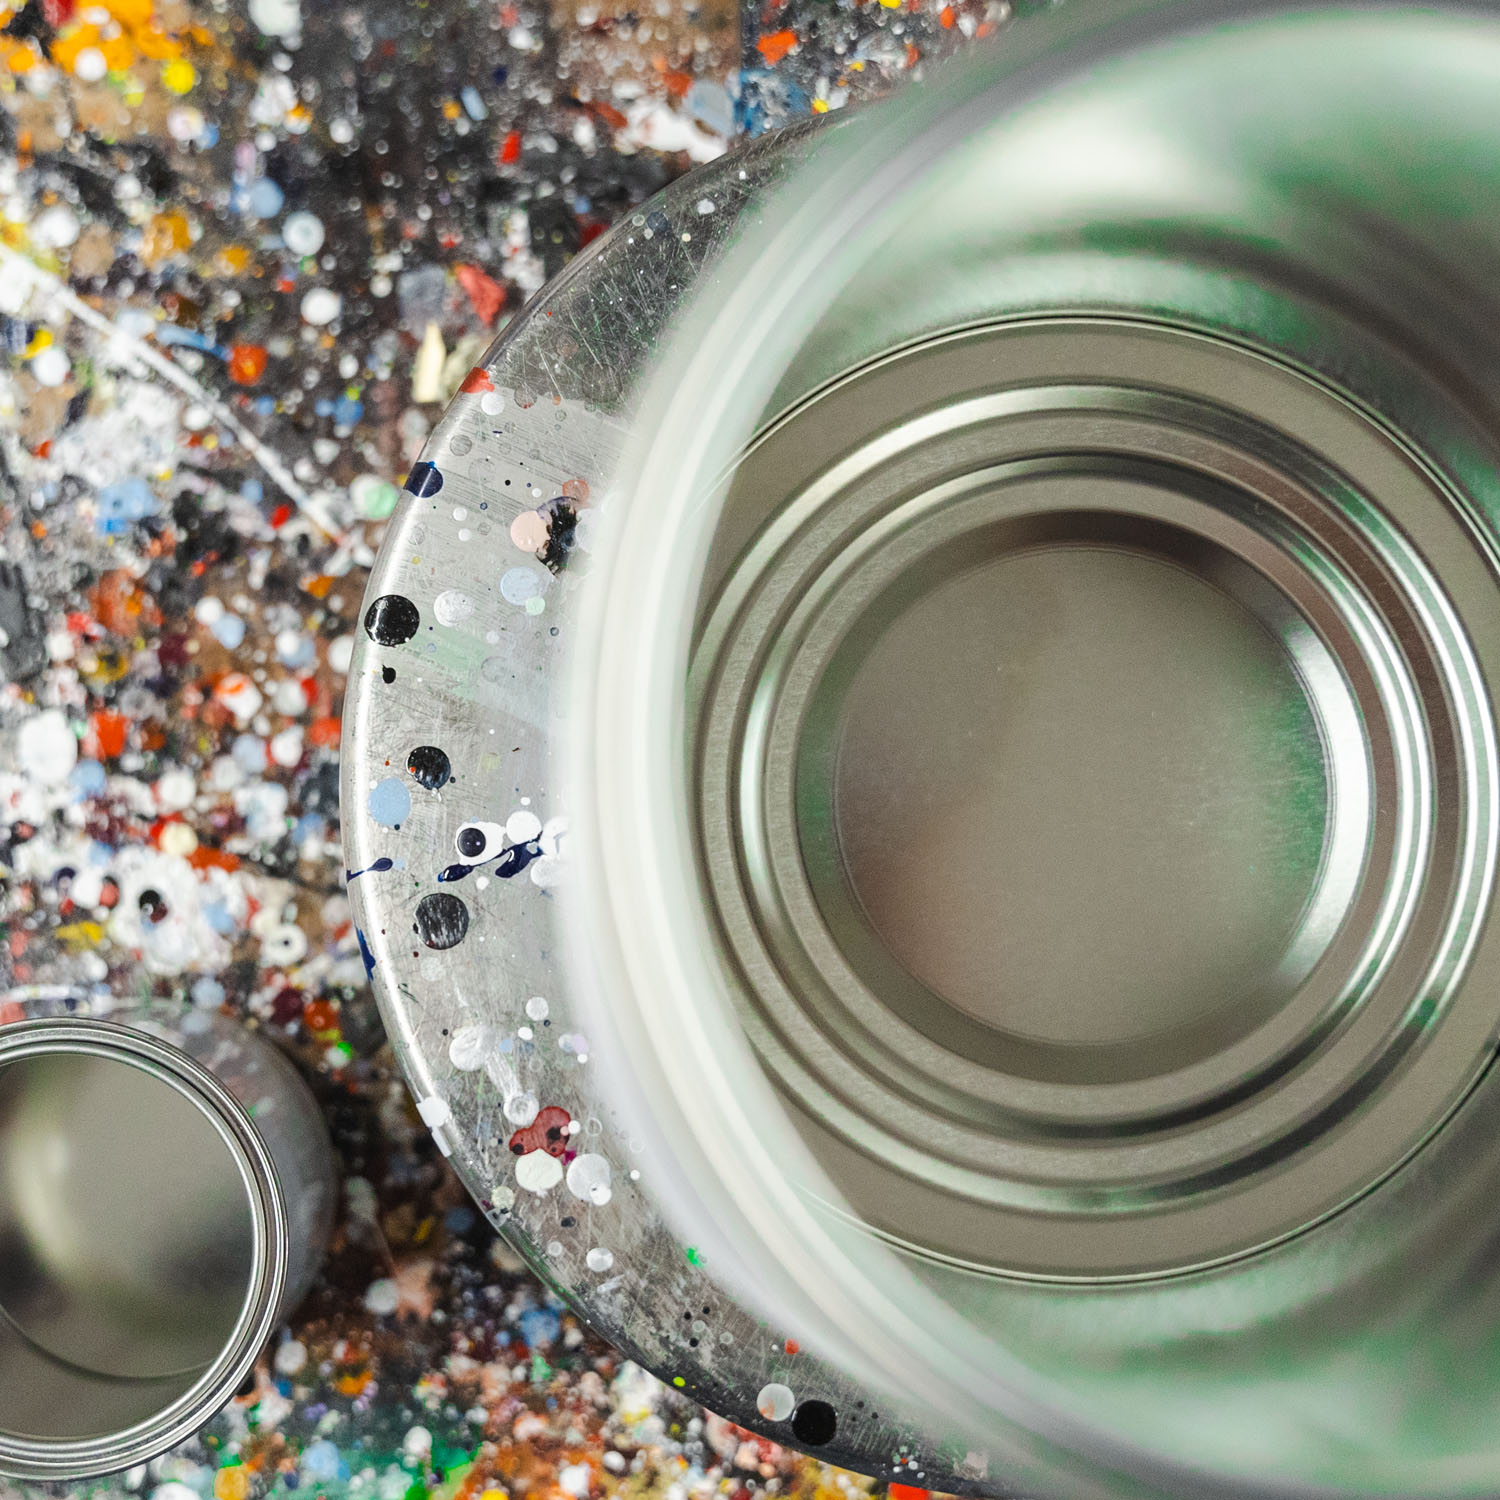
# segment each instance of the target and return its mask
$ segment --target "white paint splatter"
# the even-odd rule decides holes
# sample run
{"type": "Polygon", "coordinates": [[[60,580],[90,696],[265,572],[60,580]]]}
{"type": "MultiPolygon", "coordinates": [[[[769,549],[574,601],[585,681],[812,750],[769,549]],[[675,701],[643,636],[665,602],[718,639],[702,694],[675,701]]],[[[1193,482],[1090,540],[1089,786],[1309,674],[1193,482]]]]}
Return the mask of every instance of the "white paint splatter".
{"type": "Polygon", "coordinates": [[[543,1195],[551,1191],[562,1179],[564,1174],[561,1162],[544,1151],[535,1150],[518,1157],[516,1165],[516,1176],[518,1184],[524,1189],[537,1195],[543,1195]]]}
{"type": "Polygon", "coordinates": [[[788,1386],[778,1383],[769,1383],[761,1389],[757,1397],[757,1410],[762,1417],[769,1421],[782,1421],[788,1419],[795,1407],[795,1397],[793,1392],[788,1386]]]}

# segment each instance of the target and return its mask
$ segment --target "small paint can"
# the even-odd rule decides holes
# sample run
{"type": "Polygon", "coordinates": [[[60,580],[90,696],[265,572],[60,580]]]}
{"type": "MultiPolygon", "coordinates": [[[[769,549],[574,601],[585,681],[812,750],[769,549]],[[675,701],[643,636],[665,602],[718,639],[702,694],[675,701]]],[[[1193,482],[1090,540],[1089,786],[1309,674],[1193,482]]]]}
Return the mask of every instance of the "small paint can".
{"type": "Polygon", "coordinates": [[[335,1178],[332,1153],[316,1103],[290,1064],[270,1045],[227,1018],[203,1012],[31,996],[20,999],[21,1019],[0,1027],[0,1474],[36,1480],[72,1480],[146,1463],[201,1427],[241,1386],[280,1320],[306,1291],[319,1265],[331,1223],[335,1178]]]}

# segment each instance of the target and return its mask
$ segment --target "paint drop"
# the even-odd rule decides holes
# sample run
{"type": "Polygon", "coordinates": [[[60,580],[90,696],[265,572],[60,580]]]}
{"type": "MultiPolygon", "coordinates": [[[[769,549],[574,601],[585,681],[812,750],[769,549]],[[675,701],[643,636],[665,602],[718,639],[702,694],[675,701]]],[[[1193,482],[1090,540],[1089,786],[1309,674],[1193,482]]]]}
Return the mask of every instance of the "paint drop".
{"type": "Polygon", "coordinates": [[[586,1264],[590,1270],[601,1273],[606,1272],[612,1268],[614,1263],[614,1257],[611,1251],[606,1248],[596,1247],[589,1250],[586,1256],[586,1264]]]}
{"type": "Polygon", "coordinates": [[[289,215],[283,224],[282,237],[287,248],[298,257],[314,255],[324,245],[325,233],[323,223],[315,214],[305,211],[298,211],[289,215]]]}
{"type": "Polygon", "coordinates": [[[512,542],[518,549],[531,553],[539,553],[548,545],[550,534],[548,518],[539,510],[524,511],[512,521],[509,534],[512,542]]]}
{"type": "Polygon", "coordinates": [[[567,1188],[573,1196],[582,1200],[592,1202],[594,1193],[600,1189],[608,1190],[611,1178],[611,1167],[606,1157],[593,1153],[586,1153],[576,1157],[568,1167],[566,1175],[567,1188]]]}
{"type": "Polygon", "coordinates": [[[326,326],[338,317],[342,308],[342,299],[340,294],[328,288],[317,287],[307,292],[301,302],[301,315],[304,321],[313,326],[326,326]]]}
{"type": "Polygon", "coordinates": [[[62,348],[55,344],[49,344],[38,352],[30,361],[29,368],[32,375],[39,385],[46,387],[57,387],[64,383],[71,372],[70,361],[62,348]]]}
{"type": "Polygon", "coordinates": [[[385,1316],[395,1312],[399,1304],[399,1292],[396,1281],[391,1278],[381,1278],[369,1284],[363,1301],[367,1310],[378,1316],[385,1316]]]}
{"type": "Polygon", "coordinates": [[[450,893],[435,893],[425,896],[419,903],[416,910],[415,929],[422,941],[430,948],[444,950],[454,947],[464,939],[469,925],[469,910],[460,898],[450,893]]]}
{"type": "Polygon", "coordinates": [[[769,1383],[762,1388],[757,1397],[757,1409],[762,1418],[769,1421],[784,1421],[790,1416],[795,1406],[794,1392],[786,1384],[776,1383],[769,1383]]]}
{"type": "Polygon", "coordinates": [[[478,1070],[496,1050],[498,1038],[494,1028],[481,1024],[471,1024],[459,1028],[452,1037],[449,1049],[449,1060],[458,1071],[469,1072],[478,1070]]]}
{"type": "Polygon", "coordinates": [[[26,720],[19,729],[17,740],[17,756],[19,768],[26,777],[42,785],[57,785],[67,780],[78,760],[78,741],[63,713],[56,709],[49,709],[26,720]]]}
{"type": "Polygon", "coordinates": [[[410,775],[427,790],[437,791],[451,779],[451,764],[446,753],[436,746],[425,745],[414,748],[408,756],[407,768],[410,775]]]}
{"type": "Polygon", "coordinates": [[[543,1020],[548,1016],[549,1006],[546,998],[535,996],[528,999],[524,1008],[528,1017],[533,1020],[543,1020]]]}
{"type": "Polygon", "coordinates": [[[505,824],[505,834],[512,843],[526,843],[538,839],[543,831],[543,823],[530,809],[520,809],[510,815],[505,824]]]}
{"type": "Polygon", "coordinates": [[[430,1130],[438,1130],[452,1121],[452,1109],[446,1100],[436,1096],[429,1096],[416,1102],[418,1113],[430,1130]]]}
{"type": "Polygon", "coordinates": [[[433,611],[438,623],[448,627],[456,626],[473,614],[475,607],[473,599],[462,591],[455,589],[449,589],[439,594],[434,601],[433,611]]]}
{"type": "Polygon", "coordinates": [[[792,1432],[799,1443],[809,1447],[823,1446],[832,1440],[837,1430],[837,1418],[833,1407],[825,1401],[814,1399],[801,1402],[792,1416],[792,1432]]]}
{"type": "Polygon", "coordinates": [[[411,794],[404,781],[398,777],[385,777],[371,789],[368,798],[369,811],[376,822],[388,827],[399,827],[411,813],[411,794]]]}
{"type": "Polygon", "coordinates": [[[437,494],[443,488],[443,477],[435,465],[426,461],[420,461],[412,465],[405,481],[404,488],[419,498],[427,498],[437,494]]]}
{"type": "Polygon", "coordinates": [[[365,616],[364,623],[367,634],[376,644],[388,646],[400,645],[410,640],[420,626],[420,613],[414,603],[403,595],[393,594],[380,597],[371,605],[365,616]]]}
{"type": "Polygon", "coordinates": [[[543,1150],[534,1150],[519,1157],[516,1166],[516,1180],[522,1188],[535,1194],[542,1195],[552,1190],[563,1177],[563,1168],[560,1161],[543,1150]]]}
{"type": "Polygon", "coordinates": [[[540,1106],[537,1097],[529,1092],[516,1092],[507,1097],[502,1111],[509,1122],[522,1127],[531,1125],[538,1115],[540,1106]]]}
{"type": "Polygon", "coordinates": [[[350,483],[349,493],[361,518],[376,520],[384,519],[391,515],[399,498],[399,493],[394,485],[377,475],[365,472],[350,483]]]}
{"type": "Polygon", "coordinates": [[[530,599],[538,595],[542,585],[541,576],[536,569],[528,567],[515,567],[507,570],[502,576],[500,582],[500,593],[510,604],[523,605],[530,599]]]}

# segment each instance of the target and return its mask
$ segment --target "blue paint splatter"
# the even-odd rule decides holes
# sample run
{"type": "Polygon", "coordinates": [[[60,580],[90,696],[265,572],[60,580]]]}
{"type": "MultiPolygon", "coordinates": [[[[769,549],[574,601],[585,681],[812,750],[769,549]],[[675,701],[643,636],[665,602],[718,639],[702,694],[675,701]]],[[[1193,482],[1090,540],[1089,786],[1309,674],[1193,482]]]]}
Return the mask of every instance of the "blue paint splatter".
{"type": "Polygon", "coordinates": [[[376,962],[362,930],[356,928],[356,934],[362,959],[365,967],[367,979],[372,978],[376,966],[376,962]]]}
{"type": "MultiPolygon", "coordinates": [[[[522,872],[542,853],[539,841],[534,840],[523,843],[508,845],[493,861],[493,873],[503,879],[510,879],[522,872]]],[[[438,873],[437,879],[439,883],[450,883],[463,880],[475,871],[484,868],[485,861],[450,864],[438,873]]]]}
{"type": "Polygon", "coordinates": [[[436,466],[429,462],[422,461],[414,464],[408,474],[404,485],[405,489],[420,498],[425,498],[436,494],[443,488],[443,478],[436,466]]]}
{"type": "Polygon", "coordinates": [[[131,524],[159,511],[159,503],[154,492],[143,478],[131,477],[103,487],[98,493],[96,501],[96,526],[102,535],[118,535],[128,530],[131,524]]]}
{"type": "Polygon", "coordinates": [[[365,873],[384,873],[394,868],[394,860],[389,857],[383,857],[376,860],[369,866],[357,871],[345,870],[346,882],[351,883],[365,873]]]}
{"type": "Polygon", "coordinates": [[[404,779],[400,777],[385,777],[369,793],[368,801],[369,811],[376,822],[389,827],[398,828],[410,813],[411,805],[411,795],[404,779]]]}
{"type": "Polygon", "coordinates": [[[538,841],[533,840],[522,844],[511,845],[500,856],[494,867],[494,873],[501,878],[509,879],[520,873],[531,863],[541,855],[541,849],[538,841]]]}

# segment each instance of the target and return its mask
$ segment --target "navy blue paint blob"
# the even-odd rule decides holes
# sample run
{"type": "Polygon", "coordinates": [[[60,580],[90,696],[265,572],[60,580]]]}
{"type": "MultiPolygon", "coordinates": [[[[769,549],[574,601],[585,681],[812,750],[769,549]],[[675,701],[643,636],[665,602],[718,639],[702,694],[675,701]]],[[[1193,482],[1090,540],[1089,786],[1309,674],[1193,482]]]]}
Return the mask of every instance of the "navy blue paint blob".
{"type": "Polygon", "coordinates": [[[448,893],[434,893],[423,897],[416,908],[414,930],[428,947],[439,950],[449,949],[462,942],[468,930],[469,916],[467,907],[458,896],[448,893]]]}
{"type": "Polygon", "coordinates": [[[384,873],[394,868],[394,860],[389,857],[383,857],[376,860],[369,866],[357,871],[345,871],[346,881],[351,883],[365,873],[384,873]]]}
{"type": "Polygon", "coordinates": [[[407,476],[404,487],[408,491],[420,498],[426,498],[437,494],[443,488],[443,478],[436,466],[429,462],[422,461],[414,464],[407,476]]]}
{"type": "Polygon", "coordinates": [[[376,644],[387,646],[401,645],[410,640],[420,626],[420,614],[416,605],[404,595],[392,594],[375,599],[365,614],[364,625],[368,635],[376,644]]]}
{"type": "Polygon", "coordinates": [[[367,980],[372,977],[376,966],[375,960],[364,934],[361,929],[355,928],[362,959],[366,970],[367,980]]]}
{"type": "Polygon", "coordinates": [[[802,1445],[809,1447],[824,1446],[833,1439],[837,1430],[837,1418],[834,1408],[826,1401],[811,1399],[799,1404],[792,1416],[791,1423],[793,1434],[802,1445]]]}
{"type": "Polygon", "coordinates": [[[451,776],[451,763],[446,753],[436,746],[424,745],[413,749],[408,756],[407,767],[409,774],[424,788],[435,792],[447,783],[451,776]]]}
{"type": "Polygon", "coordinates": [[[444,868],[438,875],[437,879],[439,883],[448,883],[460,881],[468,877],[478,866],[468,863],[454,863],[444,868]]]}
{"type": "Polygon", "coordinates": [[[494,873],[501,878],[509,879],[520,873],[533,861],[541,855],[540,843],[534,840],[525,843],[511,845],[501,854],[494,867],[494,873]]]}

